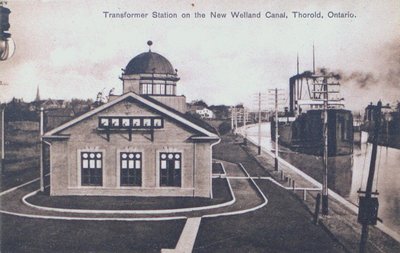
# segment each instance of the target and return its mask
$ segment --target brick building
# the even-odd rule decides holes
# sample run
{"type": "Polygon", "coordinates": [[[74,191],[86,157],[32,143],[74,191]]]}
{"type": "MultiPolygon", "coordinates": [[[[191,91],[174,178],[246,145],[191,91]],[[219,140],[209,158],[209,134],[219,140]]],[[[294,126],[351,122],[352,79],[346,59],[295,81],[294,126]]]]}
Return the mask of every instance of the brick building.
{"type": "Polygon", "coordinates": [[[212,197],[212,146],[219,142],[219,138],[214,129],[202,121],[191,117],[186,111],[186,97],[176,95],[176,85],[179,80],[177,72],[166,58],[149,50],[133,58],[123,71],[121,79],[123,83],[123,95],[111,97],[109,102],[74,119],[48,132],[43,136],[44,144],[49,150],[50,176],[50,195],[84,195],[187,196],[212,197]]]}

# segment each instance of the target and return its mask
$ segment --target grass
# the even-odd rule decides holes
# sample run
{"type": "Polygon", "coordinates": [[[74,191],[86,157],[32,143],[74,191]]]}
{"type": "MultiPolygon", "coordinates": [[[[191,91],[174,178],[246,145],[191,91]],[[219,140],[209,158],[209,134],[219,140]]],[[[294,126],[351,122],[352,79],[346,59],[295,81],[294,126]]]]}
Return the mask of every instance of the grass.
{"type": "Polygon", "coordinates": [[[49,252],[53,253],[58,252],[160,252],[161,248],[174,248],[176,245],[185,222],[184,220],[170,221],[145,222],[87,221],[64,221],[24,218],[0,214],[1,230],[1,252],[27,252],[31,253],[38,252],[49,252]]]}
{"type": "Polygon", "coordinates": [[[219,163],[213,163],[212,166],[212,173],[215,174],[224,174],[224,172],[221,164],[219,163]]]}
{"type": "Polygon", "coordinates": [[[233,134],[229,134],[221,137],[222,139],[221,143],[217,145],[213,148],[213,158],[231,162],[234,163],[238,163],[248,159],[248,155],[244,152],[240,146],[242,142],[242,138],[234,135],[233,134]]]}
{"type": "Polygon", "coordinates": [[[31,167],[15,172],[16,171],[10,172],[3,172],[0,178],[0,191],[3,191],[29,181],[38,177],[39,177],[39,168],[37,167],[31,167]]]}
{"type": "Polygon", "coordinates": [[[196,197],[146,197],[124,196],[49,196],[48,191],[44,193],[39,193],[27,199],[27,201],[33,204],[43,206],[60,208],[81,209],[112,210],[136,210],[169,209],[195,207],[218,204],[230,201],[232,199],[226,179],[213,179],[213,199],[196,197]]]}

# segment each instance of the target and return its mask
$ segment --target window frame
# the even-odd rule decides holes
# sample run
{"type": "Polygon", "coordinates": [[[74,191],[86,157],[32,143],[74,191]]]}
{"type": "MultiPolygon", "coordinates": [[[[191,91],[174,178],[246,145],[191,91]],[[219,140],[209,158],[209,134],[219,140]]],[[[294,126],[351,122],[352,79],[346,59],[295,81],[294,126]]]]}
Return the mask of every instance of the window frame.
{"type": "Polygon", "coordinates": [[[160,116],[101,116],[101,114],[98,118],[98,128],[103,130],[113,130],[126,129],[124,130],[133,129],[160,129],[164,128],[164,118],[160,116]],[[146,126],[143,123],[148,120],[150,120],[150,125],[146,126]],[[123,124],[124,120],[129,122],[129,126],[123,125],[123,124]],[[155,124],[155,120],[159,120],[160,124],[156,126],[155,124]],[[113,120],[115,122],[119,121],[118,122],[117,126],[112,124],[113,120]],[[134,122],[139,122],[139,125],[134,126],[134,122]],[[102,124],[107,120],[107,125],[102,124]]]}
{"type": "Polygon", "coordinates": [[[118,160],[118,168],[117,166],[118,174],[118,185],[121,187],[142,187],[143,185],[143,173],[144,169],[143,164],[143,153],[142,151],[134,150],[119,150],[117,155],[119,159],[118,160]],[[133,170],[133,182],[131,183],[123,183],[123,171],[124,169],[122,165],[125,160],[127,163],[127,168],[125,169],[129,175],[129,170],[133,170]],[[136,161],[140,161],[140,169],[136,168],[136,161]],[[133,168],[129,168],[129,162],[132,161],[133,163],[133,168]],[[128,159],[124,159],[122,155],[126,154],[128,159]],[[129,159],[129,155],[133,155],[133,159],[129,159]],[[140,158],[137,158],[137,155],[140,155],[140,158]],[[139,175],[136,174],[139,172],[139,175]]]}
{"type": "MultiPolygon", "coordinates": [[[[164,150],[162,150],[157,152],[157,158],[158,164],[157,168],[158,174],[158,186],[164,188],[183,188],[183,177],[184,179],[183,172],[183,160],[184,162],[183,155],[183,151],[175,150],[168,151],[164,150]],[[167,161],[167,167],[168,167],[168,160],[170,160],[172,160],[167,158],[171,154],[172,154],[174,159],[172,159],[174,162],[174,172],[178,169],[180,174],[178,177],[179,181],[175,181],[175,177],[177,177],[177,175],[173,175],[174,179],[174,184],[172,185],[168,185],[168,171],[166,172],[167,174],[167,182],[165,185],[163,182],[163,178],[164,180],[165,176],[163,176],[162,165],[163,161],[167,161]],[[175,168],[175,165],[176,161],[179,161],[180,167],[179,169],[175,168]],[[163,156],[161,155],[165,154],[167,159],[163,160],[161,156],[163,156]],[[181,156],[177,159],[175,158],[178,153],[181,156]]],[[[166,169],[164,170],[168,170],[168,168],[164,168],[166,169]]]]}
{"type": "Polygon", "coordinates": [[[105,177],[105,165],[104,160],[105,154],[105,150],[91,149],[81,149],[83,150],[78,150],[78,169],[79,167],[78,176],[78,185],[81,187],[104,187],[105,177]],[[100,183],[84,183],[84,176],[85,170],[89,170],[89,174],[91,173],[90,170],[101,170],[100,175],[100,183]],[[84,168],[84,154],[88,154],[89,158],[91,153],[95,154],[95,160],[94,158],[95,168],[90,168],[90,160],[92,159],[87,159],[88,161],[89,168],[84,168]],[[101,160],[101,169],[97,168],[97,161],[101,160]],[[101,158],[96,159],[97,155],[97,154],[101,154],[101,158]]]}

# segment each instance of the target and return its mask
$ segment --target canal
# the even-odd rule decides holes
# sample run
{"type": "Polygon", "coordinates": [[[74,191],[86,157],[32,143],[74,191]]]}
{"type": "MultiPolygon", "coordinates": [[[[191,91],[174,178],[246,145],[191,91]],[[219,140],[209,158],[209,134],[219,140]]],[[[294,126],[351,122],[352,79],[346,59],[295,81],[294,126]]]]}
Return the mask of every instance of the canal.
{"type": "MultiPolygon", "coordinates": [[[[379,146],[377,156],[376,170],[373,189],[378,191],[379,207],[378,217],[383,220],[383,224],[400,235],[400,150],[396,149],[379,146]]],[[[354,155],[330,157],[328,162],[329,170],[328,177],[328,185],[330,189],[336,192],[354,204],[358,205],[358,195],[357,191],[360,189],[365,190],[370,163],[372,144],[366,142],[366,133],[363,132],[362,141],[360,145],[354,145],[354,155]]],[[[303,154],[291,151],[290,149],[280,146],[279,151],[280,156],[315,179],[321,182],[322,174],[322,161],[321,157],[303,154]]],[[[275,146],[270,137],[270,123],[263,123],[261,127],[261,145],[268,150],[273,150],[275,146]]],[[[257,144],[258,139],[258,125],[252,125],[247,128],[247,137],[257,144]]]]}

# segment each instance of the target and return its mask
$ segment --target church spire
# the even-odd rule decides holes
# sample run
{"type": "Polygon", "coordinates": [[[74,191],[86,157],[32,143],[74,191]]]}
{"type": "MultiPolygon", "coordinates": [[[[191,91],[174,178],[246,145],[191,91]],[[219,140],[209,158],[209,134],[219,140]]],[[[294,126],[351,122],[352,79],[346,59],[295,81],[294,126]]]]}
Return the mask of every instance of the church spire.
{"type": "Polygon", "coordinates": [[[36,97],[35,100],[36,102],[40,101],[40,95],[39,88],[39,84],[37,87],[36,97]]]}

